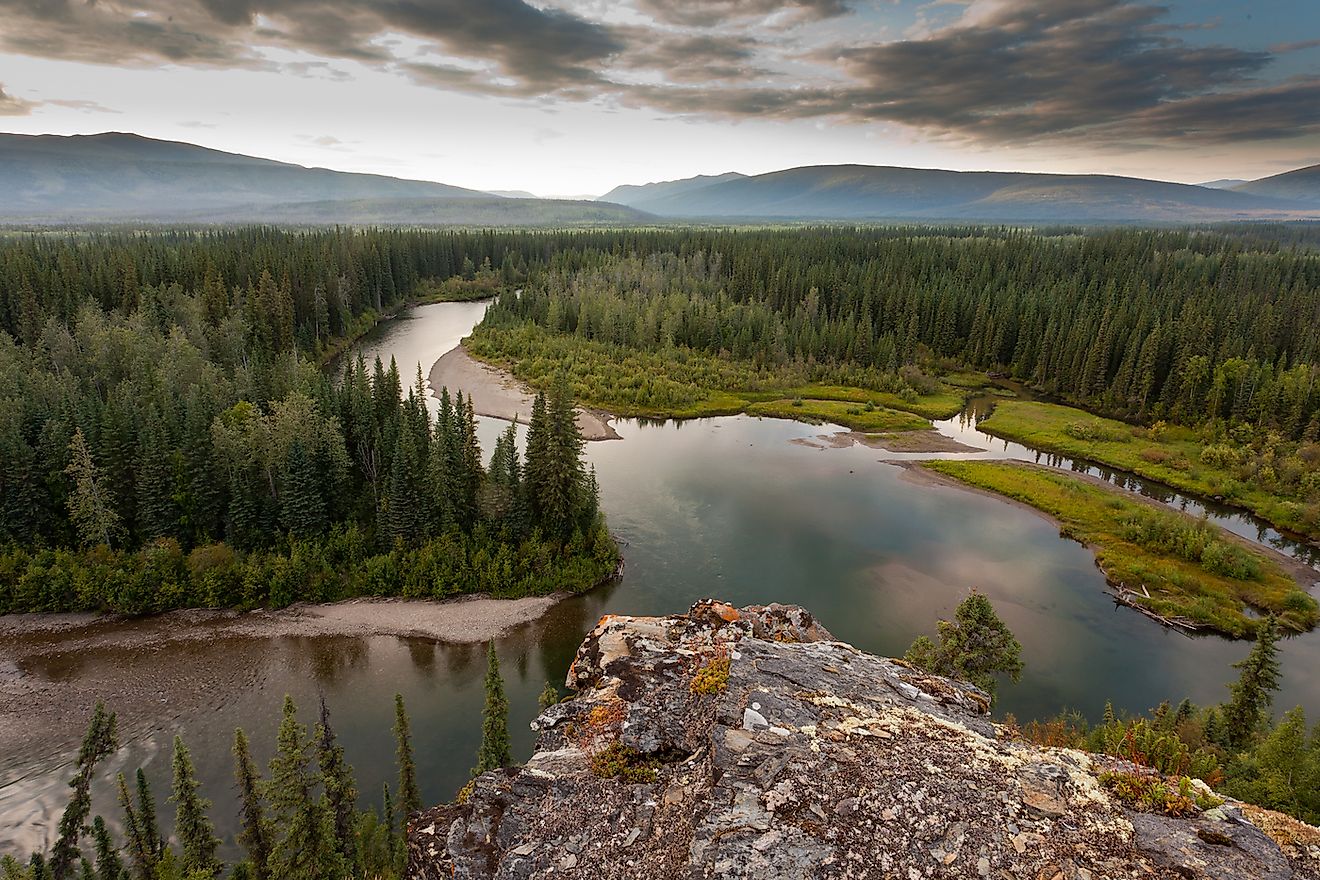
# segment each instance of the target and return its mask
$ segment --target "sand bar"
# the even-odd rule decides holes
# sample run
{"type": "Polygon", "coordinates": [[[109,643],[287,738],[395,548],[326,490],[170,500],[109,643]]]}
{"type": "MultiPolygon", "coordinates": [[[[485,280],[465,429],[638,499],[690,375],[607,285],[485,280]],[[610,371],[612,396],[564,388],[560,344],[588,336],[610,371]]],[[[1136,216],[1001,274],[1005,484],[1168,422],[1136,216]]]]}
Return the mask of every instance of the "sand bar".
{"type": "MultiPolygon", "coordinates": [[[[516,418],[525,425],[530,420],[534,394],[508,372],[475,360],[461,344],[440,357],[429,371],[429,382],[433,389],[448,388],[452,393],[461,391],[472,400],[478,415],[512,421],[516,418]]],[[[578,408],[577,422],[584,438],[590,441],[599,440],[622,439],[610,424],[611,415],[600,411],[578,408]]]]}

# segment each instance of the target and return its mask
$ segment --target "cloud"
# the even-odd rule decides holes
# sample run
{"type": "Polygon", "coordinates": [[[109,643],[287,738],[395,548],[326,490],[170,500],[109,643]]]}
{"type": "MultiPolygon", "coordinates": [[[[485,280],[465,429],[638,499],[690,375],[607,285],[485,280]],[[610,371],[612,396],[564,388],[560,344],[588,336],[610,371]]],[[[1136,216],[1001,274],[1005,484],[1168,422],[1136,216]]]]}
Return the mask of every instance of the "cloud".
{"type": "Polygon", "coordinates": [[[36,104],[14,96],[6,92],[2,83],[0,83],[0,116],[23,116],[29,114],[36,104]]]}
{"type": "Polygon", "coordinates": [[[53,99],[42,102],[47,105],[53,105],[88,113],[120,114],[121,111],[105,106],[95,101],[75,99],[53,99]]]}
{"type": "MultiPolygon", "coordinates": [[[[519,0],[94,0],[0,0],[0,51],[124,66],[178,65],[278,70],[303,76],[347,76],[334,62],[352,61],[401,74],[426,87],[513,99],[639,107],[704,118],[812,120],[859,124],[899,124],[939,137],[990,145],[1086,140],[1095,144],[1216,144],[1320,133],[1313,76],[1272,82],[1267,75],[1277,55],[1313,46],[1314,40],[1255,51],[1208,43],[1144,0],[948,0],[936,26],[928,20],[905,40],[887,40],[876,16],[856,14],[848,0],[632,0],[627,8],[577,3],[572,7],[519,0]]],[[[31,105],[8,97],[5,113],[27,112],[31,105]]]]}
{"type": "Polygon", "coordinates": [[[638,7],[658,20],[681,25],[703,27],[715,27],[725,24],[731,19],[762,18],[774,17],[783,21],[804,20],[819,20],[843,16],[849,11],[848,4],[842,0],[797,0],[788,4],[775,0],[638,0],[638,7]]]}

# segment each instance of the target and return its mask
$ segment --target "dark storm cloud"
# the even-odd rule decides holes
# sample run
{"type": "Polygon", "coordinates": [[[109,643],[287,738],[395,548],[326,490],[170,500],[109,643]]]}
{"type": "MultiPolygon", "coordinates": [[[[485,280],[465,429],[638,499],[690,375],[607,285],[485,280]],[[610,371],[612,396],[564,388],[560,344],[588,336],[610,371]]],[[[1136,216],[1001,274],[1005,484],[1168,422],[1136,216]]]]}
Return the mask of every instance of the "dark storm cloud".
{"type": "Polygon", "coordinates": [[[13,96],[5,91],[3,84],[0,84],[0,116],[17,116],[28,115],[36,104],[13,96]]]}
{"type": "Polygon", "coordinates": [[[1224,47],[1188,45],[1158,25],[1161,9],[1117,0],[1053,0],[1048,4],[1021,2],[1006,4],[974,25],[950,27],[922,39],[847,49],[834,56],[859,86],[852,90],[854,116],[895,121],[996,142],[1027,140],[1106,125],[1170,102],[1186,100],[1216,89],[1237,85],[1269,64],[1272,55],[1224,47]]]}
{"type": "Polygon", "coordinates": [[[1194,143],[1226,144],[1244,141],[1282,139],[1320,131],[1320,77],[1299,77],[1273,86],[1223,93],[1210,94],[1158,105],[1126,119],[1124,125],[1127,134],[1133,138],[1194,143]]]}
{"type": "MultiPolygon", "coordinates": [[[[274,67],[252,48],[257,45],[300,50],[323,56],[388,66],[400,60],[375,40],[388,33],[402,33],[416,37],[455,57],[479,60],[489,66],[486,74],[456,78],[474,90],[499,80],[516,80],[515,90],[529,92],[597,81],[596,70],[607,57],[625,49],[607,28],[562,11],[537,8],[519,0],[205,0],[102,0],[94,3],[71,0],[0,0],[0,49],[25,54],[104,64],[149,66],[163,62],[214,67],[274,67]]],[[[506,90],[508,85],[492,85],[492,91],[506,90]]]]}
{"type": "Polygon", "coordinates": [[[1280,138],[1320,132],[1313,76],[1273,83],[1264,77],[1278,53],[1305,49],[1315,41],[1279,46],[1267,53],[1187,40],[1193,29],[1165,21],[1167,9],[1139,0],[986,0],[964,3],[958,20],[912,39],[884,42],[866,36],[875,19],[853,14],[846,0],[632,0],[633,7],[656,20],[655,27],[604,23],[567,10],[567,0],[545,7],[515,0],[0,0],[0,51],[109,64],[264,68],[315,76],[345,75],[325,63],[347,59],[399,72],[430,88],[548,101],[601,101],[704,117],[798,119],[824,118],[849,123],[899,123],[942,136],[994,145],[1084,138],[1094,143],[1213,143],[1280,138]],[[261,51],[270,48],[302,51],[322,60],[274,62],[261,51]],[[429,51],[413,54],[411,39],[429,51]]]}

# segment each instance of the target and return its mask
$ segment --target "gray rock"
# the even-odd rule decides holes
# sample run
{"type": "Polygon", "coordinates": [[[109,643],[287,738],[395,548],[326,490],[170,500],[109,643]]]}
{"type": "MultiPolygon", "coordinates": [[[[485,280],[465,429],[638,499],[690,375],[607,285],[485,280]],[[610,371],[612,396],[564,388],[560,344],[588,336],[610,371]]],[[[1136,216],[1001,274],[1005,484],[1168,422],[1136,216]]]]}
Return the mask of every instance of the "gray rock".
{"type": "Polygon", "coordinates": [[[537,751],[523,768],[482,774],[466,803],[443,805],[410,817],[408,839],[410,880],[580,877],[604,880],[686,880],[690,878],[1037,878],[1069,880],[1108,878],[1320,878],[1320,849],[1279,846],[1232,804],[1189,820],[1133,813],[1112,799],[1096,778],[1113,760],[1004,739],[989,717],[987,696],[965,683],[926,674],[900,661],[878,658],[836,641],[802,608],[776,605],[738,609],[708,600],[682,615],[664,618],[607,617],[585,638],[567,678],[579,695],[552,707],[536,721],[537,751]],[[635,750],[658,770],[639,769],[634,781],[593,775],[592,755],[616,742],[635,750]],[[692,676],[711,659],[731,658],[727,689],[715,694],[693,694],[692,676]]]}

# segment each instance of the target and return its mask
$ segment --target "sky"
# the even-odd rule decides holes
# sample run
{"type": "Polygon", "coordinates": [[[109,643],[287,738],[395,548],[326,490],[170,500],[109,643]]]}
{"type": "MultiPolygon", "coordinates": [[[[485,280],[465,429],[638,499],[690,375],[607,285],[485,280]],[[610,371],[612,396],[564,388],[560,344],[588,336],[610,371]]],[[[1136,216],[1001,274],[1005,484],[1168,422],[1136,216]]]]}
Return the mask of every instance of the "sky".
{"type": "Polygon", "coordinates": [[[758,173],[803,165],[849,163],[977,170],[1113,173],[1185,182],[1258,177],[1320,162],[1320,0],[1175,0],[1159,5],[1136,0],[673,0],[0,0],[0,131],[66,134],[127,131],[306,165],[431,180],[484,190],[525,190],[541,195],[600,195],[615,186],[734,171],[758,173]]]}

